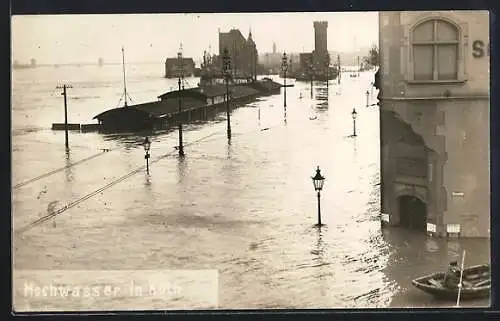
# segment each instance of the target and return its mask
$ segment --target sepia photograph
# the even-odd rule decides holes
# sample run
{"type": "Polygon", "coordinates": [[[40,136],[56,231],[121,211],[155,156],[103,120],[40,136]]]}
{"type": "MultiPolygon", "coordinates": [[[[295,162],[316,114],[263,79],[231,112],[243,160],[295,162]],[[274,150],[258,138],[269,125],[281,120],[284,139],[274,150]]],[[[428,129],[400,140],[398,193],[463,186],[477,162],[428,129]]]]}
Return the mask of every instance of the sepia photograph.
{"type": "Polygon", "coordinates": [[[12,15],[11,20],[12,312],[173,311],[183,310],[298,309],[447,308],[489,307],[491,294],[490,207],[490,20],[488,11],[440,11],[330,12],[12,15]]]}

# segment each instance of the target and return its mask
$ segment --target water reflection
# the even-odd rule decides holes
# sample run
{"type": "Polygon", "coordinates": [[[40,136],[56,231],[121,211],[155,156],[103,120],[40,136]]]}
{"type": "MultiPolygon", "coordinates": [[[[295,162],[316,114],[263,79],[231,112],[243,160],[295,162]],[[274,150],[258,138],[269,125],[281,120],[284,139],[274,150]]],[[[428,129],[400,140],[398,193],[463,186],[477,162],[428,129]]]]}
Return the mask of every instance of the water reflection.
{"type": "Polygon", "coordinates": [[[117,143],[120,148],[123,147],[127,151],[134,149],[139,145],[143,146],[144,138],[148,136],[152,140],[159,136],[174,130],[172,129],[168,131],[157,132],[149,131],[132,132],[110,133],[106,133],[102,135],[104,141],[112,141],[117,143]]]}
{"type": "Polygon", "coordinates": [[[328,259],[326,259],[326,246],[323,239],[326,228],[325,226],[317,226],[317,240],[316,244],[315,249],[310,252],[313,254],[313,266],[318,270],[314,274],[317,281],[321,296],[324,296],[328,294],[328,277],[331,272],[329,266],[328,259]]]}
{"type": "MultiPolygon", "coordinates": [[[[66,182],[72,182],[75,180],[74,173],[74,167],[73,169],[71,158],[70,151],[68,148],[65,152],[65,174],[66,182]]],[[[68,188],[71,188],[71,186],[68,186],[68,188]]]]}
{"type": "Polygon", "coordinates": [[[187,182],[188,165],[187,162],[186,157],[180,157],[178,158],[177,167],[177,179],[179,184],[185,185],[187,182]]]}
{"type": "Polygon", "coordinates": [[[259,129],[261,126],[261,108],[260,103],[257,108],[257,113],[258,123],[259,129]]]}
{"type": "Polygon", "coordinates": [[[147,190],[150,191],[151,191],[151,187],[152,183],[151,182],[151,177],[150,173],[145,172],[147,173],[144,174],[145,178],[145,182],[144,185],[145,185],[147,190]]]}

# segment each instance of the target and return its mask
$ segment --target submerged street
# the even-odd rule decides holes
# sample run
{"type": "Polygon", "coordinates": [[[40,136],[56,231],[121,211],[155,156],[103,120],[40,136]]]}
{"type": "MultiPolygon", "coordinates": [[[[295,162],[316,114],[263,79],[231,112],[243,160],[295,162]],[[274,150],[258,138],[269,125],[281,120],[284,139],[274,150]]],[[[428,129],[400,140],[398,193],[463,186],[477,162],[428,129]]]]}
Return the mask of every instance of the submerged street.
{"type": "MultiPolygon", "coordinates": [[[[81,67],[77,76],[71,67],[59,69],[56,76],[51,69],[18,70],[13,73],[13,267],[17,270],[178,270],[214,269],[218,271],[218,305],[209,307],[222,309],[309,308],[351,308],[453,306],[455,302],[439,301],[411,286],[411,279],[442,270],[465,249],[467,266],[489,262],[489,240],[477,239],[449,240],[428,238],[421,233],[395,228],[382,230],[380,222],[379,169],[379,116],[377,107],[366,107],[366,91],[370,91],[369,104],[376,103],[377,90],[370,88],[374,72],[362,72],[358,78],[343,77],[341,85],[332,80],[328,88],[324,82],[315,82],[311,98],[310,83],[286,81],[295,85],[287,89],[286,124],[284,120],[283,94],[264,97],[233,110],[231,116],[232,138],[228,145],[224,112],[209,122],[184,125],[185,158],[180,160],[175,149],[178,137],[176,127],[164,132],[133,134],[70,133],[70,153],[64,151],[64,131],[50,131],[51,124],[63,118],[62,96],[54,88],[60,78],[72,83],[68,104],[70,122],[90,123],[93,116],[118,102],[121,91],[120,66],[81,67]],[[316,228],[317,201],[311,178],[318,165],[326,178],[321,197],[322,229],[316,228]],[[150,173],[146,174],[142,143],[146,135],[152,135],[150,173]],[[66,207],[57,216],[30,226],[35,220],[66,207]],[[357,136],[353,137],[352,108],[357,110],[356,128],[357,136]]],[[[163,79],[152,71],[158,66],[140,66],[143,70],[134,69],[128,74],[130,93],[137,103],[152,100],[176,85],[176,79],[163,79]]],[[[109,307],[120,309],[194,309],[199,307],[188,301],[157,302],[146,297],[142,300],[113,302],[109,307]]],[[[55,303],[59,309],[81,310],[89,307],[79,301],[61,301],[55,303]]],[[[463,301],[463,306],[487,306],[490,300],[463,301]]],[[[48,298],[39,298],[31,307],[42,308],[48,298]]],[[[187,85],[195,86],[198,80],[190,78],[187,85]]],[[[272,76],[275,81],[283,82],[278,76],[272,76]]]]}

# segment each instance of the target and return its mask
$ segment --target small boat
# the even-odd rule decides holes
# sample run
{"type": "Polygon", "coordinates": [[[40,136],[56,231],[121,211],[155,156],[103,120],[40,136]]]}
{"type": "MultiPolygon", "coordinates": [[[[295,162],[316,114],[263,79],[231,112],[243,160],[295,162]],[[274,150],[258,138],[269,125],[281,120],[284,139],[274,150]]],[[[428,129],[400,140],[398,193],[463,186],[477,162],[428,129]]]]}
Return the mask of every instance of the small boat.
{"type": "MultiPolygon", "coordinates": [[[[470,299],[475,299],[484,298],[490,296],[491,286],[491,272],[489,264],[483,264],[469,267],[464,269],[463,274],[463,286],[461,290],[460,297],[465,300],[470,299]]],[[[452,288],[444,286],[444,272],[435,273],[412,280],[412,283],[415,287],[438,298],[447,299],[452,299],[456,300],[458,295],[458,288],[452,288]]]]}

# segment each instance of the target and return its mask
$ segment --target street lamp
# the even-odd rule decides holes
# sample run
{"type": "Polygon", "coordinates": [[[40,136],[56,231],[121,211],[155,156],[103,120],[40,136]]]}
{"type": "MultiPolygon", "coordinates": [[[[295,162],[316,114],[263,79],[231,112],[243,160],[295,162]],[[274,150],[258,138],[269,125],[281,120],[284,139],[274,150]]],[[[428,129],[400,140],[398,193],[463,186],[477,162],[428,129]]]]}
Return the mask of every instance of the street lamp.
{"type": "Polygon", "coordinates": [[[181,83],[183,88],[182,80],[183,76],[183,65],[182,48],[182,44],[181,46],[178,53],[178,61],[180,65],[180,70],[178,80],[178,101],[179,123],[179,156],[184,156],[183,142],[182,123],[182,110],[181,89],[181,83]]]}
{"type": "Polygon", "coordinates": [[[330,59],[330,55],[328,54],[325,58],[324,62],[326,70],[325,75],[326,73],[326,82],[327,90],[329,87],[329,81],[330,65],[331,61],[330,59]]]}
{"type": "Polygon", "coordinates": [[[355,108],[354,107],[352,111],[351,115],[352,113],[353,125],[353,135],[351,136],[355,137],[357,136],[356,131],[356,123],[357,113],[355,108]]]}
{"type": "Polygon", "coordinates": [[[286,80],[286,73],[288,68],[288,64],[286,52],[283,53],[281,68],[283,72],[284,82],[284,116],[286,122],[286,120],[286,80]]]}
{"type": "Polygon", "coordinates": [[[340,55],[338,55],[337,58],[337,69],[338,67],[337,74],[337,83],[340,84],[341,78],[341,72],[342,72],[341,68],[340,55]]]}
{"type": "MultiPolygon", "coordinates": [[[[326,83],[327,91],[329,87],[329,63],[326,63],[326,83]]],[[[328,94],[328,90],[327,92],[328,94]]]]}
{"type": "Polygon", "coordinates": [[[316,171],[316,175],[312,178],[314,187],[316,192],[317,192],[318,208],[318,226],[322,226],[321,220],[321,216],[320,197],[320,193],[323,187],[324,182],[325,178],[321,175],[319,166],[318,166],[316,171]]]}
{"type": "Polygon", "coordinates": [[[231,61],[227,47],[225,47],[223,53],[223,69],[225,78],[226,86],[226,102],[227,124],[227,137],[229,141],[231,138],[230,111],[229,92],[229,82],[231,75],[231,61]]]}
{"type": "Polygon", "coordinates": [[[150,156],[149,151],[150,151],[151,141],[148,139],[150,138],[146,136],[146,137],[143,144],[144,149],[146,154],[145,153],[146,166],[146,170],[149,175],[149,160],[150,156]]]}
{"type": "Polygon", "coordinates": [[[370,92],[367,90],[365,94],[366,94],[366,107],[370,106],[369,105],[369,98],[370,92]]]}
{"type": "Polygon", "coordinates": [[[313,80],[314,68],[312,64],[310,62],[309,66],[310,80],[310,85],[311,99],[313,96],[313,80]]]}

